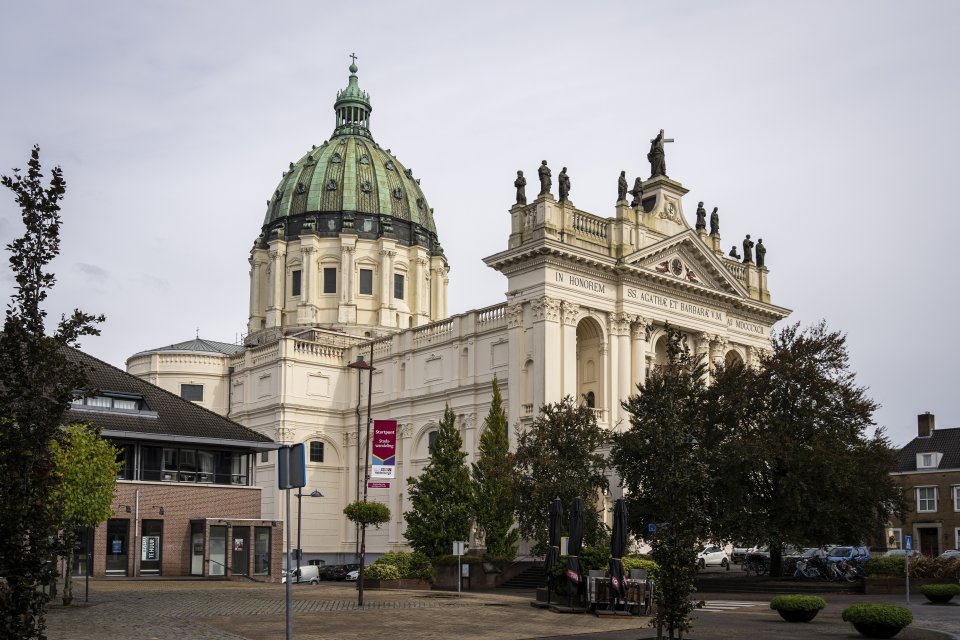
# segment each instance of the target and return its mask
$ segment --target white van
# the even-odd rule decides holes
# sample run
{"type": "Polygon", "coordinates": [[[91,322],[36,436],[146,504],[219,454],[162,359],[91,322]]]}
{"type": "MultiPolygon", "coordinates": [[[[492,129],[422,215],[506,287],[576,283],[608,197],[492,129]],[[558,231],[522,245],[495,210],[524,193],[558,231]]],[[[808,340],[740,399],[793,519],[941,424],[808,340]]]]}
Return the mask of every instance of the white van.
{"type": "MultiPolygon", "coordinates": [[[[299,570],[295,569],[291,572],[294,576],[293,583],[302,583],[319,584],[320,580],[319,571],[320,566],[312,565],[302,565],[299,570]]],[[[287,582],[287,576],[285,575],[282,579],[282,583],[287,582]]]]}

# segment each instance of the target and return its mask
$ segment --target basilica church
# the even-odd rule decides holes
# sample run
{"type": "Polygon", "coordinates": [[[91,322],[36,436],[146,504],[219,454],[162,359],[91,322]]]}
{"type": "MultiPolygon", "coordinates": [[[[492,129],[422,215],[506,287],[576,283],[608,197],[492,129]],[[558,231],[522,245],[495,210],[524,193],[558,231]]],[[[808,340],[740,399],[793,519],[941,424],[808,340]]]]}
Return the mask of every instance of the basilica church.
{"type": "MultiPolygon", "coordinates": [[[[363,494],[390,507],[393,521],[367,534],[368,554],[405,549],[403,512],[410,509],[406,478],[418,475],[428,462],[431,438],[447,404],[456,415],[469,463],[474,459],[496,376],[508,411],[511,444],[543,405],[569,395],[590,406],[601,426],[615,431],[629,423],[621,404],[647,372],[665,361],[665,324],[683,332],[692,348],[713,362],[755,362],[760,352],[769,349],[771,329],[790,312],[771,303],[763,246],[745,240],[743,256],[722,251],[718,217],[697,206],[692,227],[684,212],[685,187],[665,173],[662,132],[651,144],[651,176],[628,189],[623,175],[614,210],[595,214],[575,208],[566,196],[565,173],[554,176],[545,162],[535,178],[518,176],[508,238],[484,262],[507,278],[506,298],[456,316],[447,315],[448,261],[438,237],[435,214],[414,175],[371,133],[371,97],[359,87],[356,65],[351,65],[348,85],[335,96],[333,135],[289,165],[268,201],[264,219],[250,251],[248,332],[240,345],[197,339],[137,353],[127,360],[127,371],[280,442],[306,444],[307,486],[300,504],[293,502],[293,521],[301,510],[303,561],[352,562],[357,549],[357,532],[341,510],[363,494]],[[395,474],[367,485],[367,401],[372,419],[397,421],[395,474]],[[324,497],[305,497],[315,489],[324,497]]],[[[276,451],[258,453],[255,468],[264,518],[281,520],[287,515],[277,486],[276,451]]],[[[615,479],[608,500],[619,497],[615,479]]]]}

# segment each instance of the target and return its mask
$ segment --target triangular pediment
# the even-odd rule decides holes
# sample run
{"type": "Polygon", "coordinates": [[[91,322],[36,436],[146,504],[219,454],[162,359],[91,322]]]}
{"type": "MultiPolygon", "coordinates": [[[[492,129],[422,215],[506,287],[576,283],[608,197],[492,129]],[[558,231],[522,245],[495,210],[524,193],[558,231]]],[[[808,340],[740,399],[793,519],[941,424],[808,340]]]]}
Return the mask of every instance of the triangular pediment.
{"type": "Polygon", "coordinates": [[[709,249],[695,232],[691,230],[663,240],[624,257],[623,263],[638,269],[651,272],[663,277],[729,294],[748,297],[748,292],[745,285],[735,274],[741,270],[738,263],[727,261],[709,249]],[[731,262],[728,269],[727,262],[731,262]]]}

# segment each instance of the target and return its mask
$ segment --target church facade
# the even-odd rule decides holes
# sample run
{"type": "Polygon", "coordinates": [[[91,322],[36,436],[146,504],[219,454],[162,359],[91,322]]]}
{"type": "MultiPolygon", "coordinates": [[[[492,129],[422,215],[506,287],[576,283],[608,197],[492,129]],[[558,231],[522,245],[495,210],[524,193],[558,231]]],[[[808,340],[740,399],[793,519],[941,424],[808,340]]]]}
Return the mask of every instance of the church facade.
{"type": "MultiPolygon", "coordinates": [[[[771,303],[762,247],[745,242],[743,259],[723,254],[717,218],[698,205],[694,227],[685,218],[682,184],[666,176],[662,133],[651,143],[651,178],[635,183],[629,203],[624,176],[611,216],[579,210],[569,201],[565,171],[558,175],[559,198],[553,197],[551,169],[541,164],[538,195],[527,202],[525,178],[518,176],[516,202],[509,210],[511,230],[505,249],[484,260],[508,279],[506,299],[464,314],[447,316],[448,263],[438,238],[433,214],[414,174],[375,142],[369,128],[372,107],[352,65],[348,86],[336,96],[334,136],[290,165],[270,200],[261,232],[251,249],[249,329],[242,346],[196,340],[138,353],[127,360],[127,371],[220,413],[281,443],[306,443],[308,484],[304,494],[318,488],[324,498],[304,498],[300,503],[304,560],[352,561],[357,548],[356,530],[342,514],[343,507],[364,494],[368,398],[373,419],[397,420],[396,475],[369,488],[367,497],[391,508],[392,522],[367,534],[368,554],[405,549],[403,512],[409,509],[405,478],[418,475],[429,460],[430,439],[447,404],[456,413],[469,463],[474,459],[496,376],[508,409],[511,444],[543,404],[571,396],[589,405],[604,428],[620,430],[629,422],[620,405],[652,368],[666,362],[665,325],[681,330],[692,348],[712,361],[753,363],[769,346],[772,326],[790,312],[771,303]],[[358,356],[375,369],[356,368],[358,356]]],[[[256,477],[263,488],[263,518],[284,518],[283,502],[276,486],[275,451],[257,457],[256,477]]],[[[619,497],[614,478],[609,499],[619,497]]]]}

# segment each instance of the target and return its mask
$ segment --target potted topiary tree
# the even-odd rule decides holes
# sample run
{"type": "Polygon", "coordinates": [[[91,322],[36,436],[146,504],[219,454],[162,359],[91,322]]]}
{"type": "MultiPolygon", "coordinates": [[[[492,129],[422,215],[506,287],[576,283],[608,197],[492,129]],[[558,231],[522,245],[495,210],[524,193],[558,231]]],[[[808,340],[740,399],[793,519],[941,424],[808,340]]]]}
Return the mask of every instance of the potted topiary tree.
{"type": "Polygon", "coordinates": [[[921,591],[926,598],[932,603],[943,604],[948,603],[955,595],[960,595],[960,584],[929,584],[921,586],[921,591]]]}
{"type": "Polygon", "coordinates": [[[770,608],[776,610],[783,619],[788,622],[809,622],[814,619],[821,609],[825,608],[826,604],[824,599],[816,596],[802,595],[780,595],[773,598],[770,604],[770,608]]]}
{"type": "Polygon", "coordinates": [[[911,611],[904,606],[880,604],[857,604],[846,608],[842,614],[842,619],[853,624],[856,629],[865,637],[881,639],[892,638],[901,630],[912,622],[913,618],[911,611]]]}

